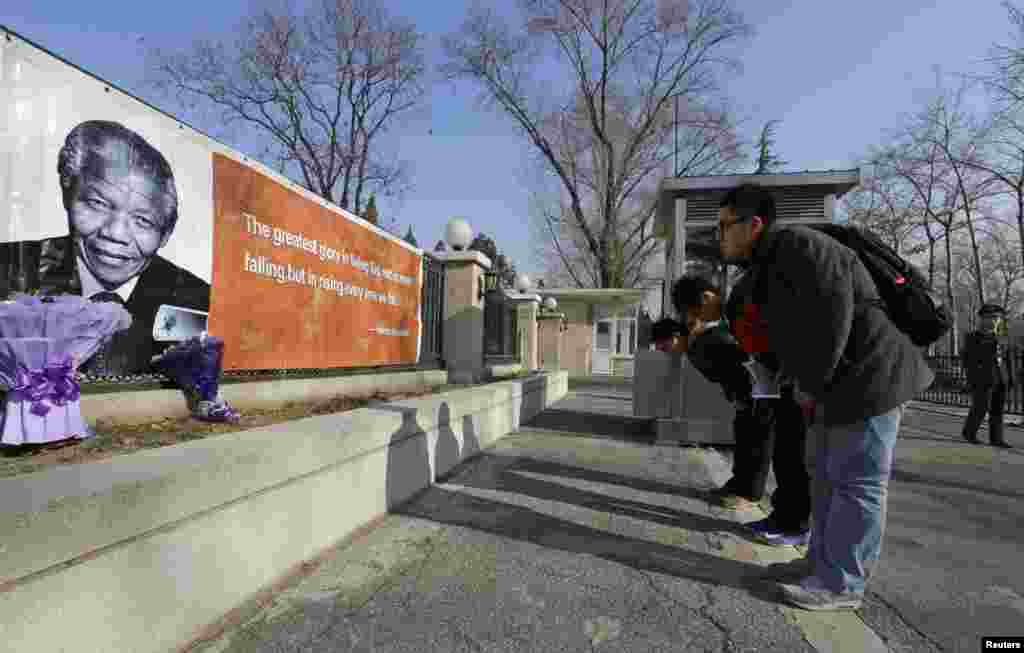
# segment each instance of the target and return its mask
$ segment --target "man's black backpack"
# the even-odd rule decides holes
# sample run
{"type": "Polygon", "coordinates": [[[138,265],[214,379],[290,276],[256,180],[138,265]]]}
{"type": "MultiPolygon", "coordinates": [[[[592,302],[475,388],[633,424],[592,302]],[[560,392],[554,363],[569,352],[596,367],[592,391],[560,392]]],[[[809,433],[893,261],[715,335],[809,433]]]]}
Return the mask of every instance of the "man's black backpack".
{"type": "Polygon", "coordinates": [[[855,226],[839,224],[825,224],[811,227],[828,235],[856,252],[876,284],[886,311],[893,323],[919,347],[925,347],[937,341],[951,328],[953,321],[950,312],[933,293],[923,273],[899,255],[876,235],[865,229],[855,226]]]}

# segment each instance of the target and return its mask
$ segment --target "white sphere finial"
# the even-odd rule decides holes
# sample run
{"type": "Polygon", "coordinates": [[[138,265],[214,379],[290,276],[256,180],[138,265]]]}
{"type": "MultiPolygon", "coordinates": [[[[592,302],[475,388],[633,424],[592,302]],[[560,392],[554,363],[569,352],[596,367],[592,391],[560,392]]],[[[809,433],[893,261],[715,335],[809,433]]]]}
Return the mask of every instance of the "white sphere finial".
{"type": "Polygon", "coordinates": [[[548,296],[543,300],[543,304],[546,309],[553,311],[557,308],[557,301],[554,297],[548,296]]]}
{"type": "Polygon", "coordinates": [[[446,229],[446,241],[453,251],[463,251],[467,249],[471,243],[473,238],[473,232],[471,227],[466,219],[459,217],[453,217],[448,223],[446,229]]]}
{"type": "Polygon", "coordinates": [[[524,273],[519,273],[516,277],[515,282],[515,286],[517,290],[521,293],[525,293],[530,289],[531,285],[531,281],[528,275],[524,273]]]}

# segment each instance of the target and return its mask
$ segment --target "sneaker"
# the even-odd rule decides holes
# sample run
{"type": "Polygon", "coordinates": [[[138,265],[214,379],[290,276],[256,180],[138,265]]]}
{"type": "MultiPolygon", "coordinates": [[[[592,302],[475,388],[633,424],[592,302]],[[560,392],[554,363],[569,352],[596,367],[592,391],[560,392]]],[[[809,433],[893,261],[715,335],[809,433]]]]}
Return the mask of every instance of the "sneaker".
{"type": "Polygon", "coordinates": [[[794,531],[788,531],[772,530],[755,533],[755,538],[760,542],[774,546],[807,546],[810,539],[810,530],[794,531]]]}
{"type": "Polygon", "coordinates": [[[792,560],[788,562],[774,563],[765,567],[764,572],[761,576],[765,578],[770,578],[780,582],[791,581],[798,582],[807,577],[813,575],[813,563],[809,558],[803,557],[792,560]]]}
{"type": "Polygon", "coordinates": [[[816,576],[809,576],[798,584],[780,584],[783,599],[788,603],[807,610],[824,611],[847,610],[855,610],[861,607],[863,598],[861,594],[850,592],[837,593],[828,590],[816,576]]]}

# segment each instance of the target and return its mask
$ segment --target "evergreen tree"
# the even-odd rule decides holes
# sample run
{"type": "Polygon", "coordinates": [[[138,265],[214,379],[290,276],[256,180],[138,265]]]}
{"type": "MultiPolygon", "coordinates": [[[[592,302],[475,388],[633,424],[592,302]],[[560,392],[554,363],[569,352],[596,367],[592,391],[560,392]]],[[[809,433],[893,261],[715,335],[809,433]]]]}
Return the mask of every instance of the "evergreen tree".
{"type": "Polygon", "coordinates": [[[774,137],[775,131],[775,126],[781,121],[775,120],[767,122],[761,133],[757,143],[758,152],[757,167],[753,174],[765,174],[774,171],[788,163],[780,159],[774,152],[775,141],[774,137]]]}
{"type": "Polygon", "coordinates": [[[375,195],[371,194],[362,218],[375,225],[379,225],[379,217],[375,202],[375,195]]]}
{"type": "Polygon", "coordinates": [[[410,225],[404,238],[405,242],[406,242],[415,247],[418,247],[418,243],[413,233],[412,225],[410,225]]]}

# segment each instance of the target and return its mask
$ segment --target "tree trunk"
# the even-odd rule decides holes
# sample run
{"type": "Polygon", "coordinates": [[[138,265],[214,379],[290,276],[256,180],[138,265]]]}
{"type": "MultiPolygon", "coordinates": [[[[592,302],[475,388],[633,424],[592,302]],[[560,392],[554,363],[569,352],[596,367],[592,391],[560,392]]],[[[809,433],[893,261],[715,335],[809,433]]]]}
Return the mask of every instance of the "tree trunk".
{"type": "Polygon", "coordinates": [[[364,188],[365,177],[368,153],[368,140],[364,139],[360,159],[355,191],[353,212],[357,215],[361,215],[362,195],[364,188]]]}
{"type": "Polygon", "coordinates": [[[951,354],[957,355],[957,322],[959,322],[957,312],[955,309],[956,305],[953,289],[952,266],[950,227],[947,227],[945,233],[945,249],[946,259],[945,261],[947,301],[954,319],[954,326],[950,333],[951,354]]]}
{"type": "Polygon", "coordinates": [[[1021,255],[1022,265],[1024,265],[1024,185],[1018,185],[1016,189],[1017,209],[1017,223],[1018,227],[1019,243],[1021,250],[1021,255]]]}
{"type": "Polygon", "coordinates": [[[974,272],[976,289],[979,302],[983,304],[985,302],[984,293],[984,287],[979,250],[977,241],[975,228],[969,210],[967,213],[967,223],[972,249],[972,265],[974,272]]]}

